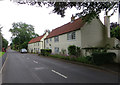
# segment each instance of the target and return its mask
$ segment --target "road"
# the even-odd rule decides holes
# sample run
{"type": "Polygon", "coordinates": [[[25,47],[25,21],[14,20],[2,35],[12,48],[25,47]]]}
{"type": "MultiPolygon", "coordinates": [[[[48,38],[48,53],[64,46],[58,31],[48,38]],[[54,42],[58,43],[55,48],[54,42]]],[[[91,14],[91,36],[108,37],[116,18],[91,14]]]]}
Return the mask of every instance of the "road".
{"type": "Polygon", "coordinates": [[[36,54],[32,54],[26,53],[28,54],[22,54],[18,52],[12,50],[8,50],[7,57],[8,55],[8,58],[4,67],[2,74],[2,82],[5,83],[117,83],[118,81],[118,75],[113,74],[111,73],[96,69],[93,68],[80,65],[78,65],[62,61],[59,60],[46,57],[37,56],[36,54]]]}

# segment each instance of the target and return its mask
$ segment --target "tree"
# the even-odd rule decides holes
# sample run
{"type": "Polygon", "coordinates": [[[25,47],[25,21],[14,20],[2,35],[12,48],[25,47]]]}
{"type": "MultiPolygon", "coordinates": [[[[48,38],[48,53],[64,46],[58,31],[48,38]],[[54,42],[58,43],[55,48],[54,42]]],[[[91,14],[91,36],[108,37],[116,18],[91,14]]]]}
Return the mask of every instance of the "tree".
{"type": "Polygon", "coordinates": [[[111,37],[116,37],[119,41],[120,39],[120,24],[117,24],[117,22],[115,23],[111,23],[110,30],[111,28],[111,37]]]}
{"type": "Polygon", "coordinates": [[[4,27],[0,26],[0,50],[1,52],[3,47],[5,50],[8,46],[8,42],[3,36],[1,30],[1,29],[4,27]]]}
{"type": "Polygon", "coordinates": [[[89,21],[93,19],[94,17],[98,17],[101,12],[101,11],[105,11],[105,14],[108,15],[108,13],[112,8],[113,10],[113,12],[108,16],[112,16],[117,9],[118,7],[118,2],[112,2],[114,1],[108,2],[70,2],[70,0],[66,0],[66,1],[63,0],[63,2],[56,2],[58,1],[50,2],[49,0],[47,1],[39,2],[39,0],[31,0],[33,1],[29,0],[30,1],[26,0],[20,0],[16,3],[23,4],[35,5],[38,4],[40,6],[47,5],[49,7],[54,7],[53,12],[53,13],[57,13],[57,14],[62,16],[60,17],[64,17],[65,15],[65,10],[67,10],[67,8],[71,8],[75,7],[77,10],[81,10],[82,9],[83,11],[79,13],[75,13],[77,14],[74,16],[79,16],[79,17],[83,16],[88,15],[87,17],[83,17],[83,18],[85,21],[89,21]]]}
{"type": "Polygon", "coordinates": [[[25,23],[19,22],[18,23],[14,23],[12,24],[12,28],[9,30],[12,34],[12,38],[11,36],[12,40],[12,46],[15,46],[12,48],[19,50],[22,48],[26,48],[27,50],[27,45],[29,41],[33,38],[38,36],[39,35],[34,32],[34,27],[31,25],[25,23]]]}
{"type": "Polygon", "coordinates": [[[8,42],[3,36],[2,38],[2,48],[6,49],[8,46],[8,42]]]}

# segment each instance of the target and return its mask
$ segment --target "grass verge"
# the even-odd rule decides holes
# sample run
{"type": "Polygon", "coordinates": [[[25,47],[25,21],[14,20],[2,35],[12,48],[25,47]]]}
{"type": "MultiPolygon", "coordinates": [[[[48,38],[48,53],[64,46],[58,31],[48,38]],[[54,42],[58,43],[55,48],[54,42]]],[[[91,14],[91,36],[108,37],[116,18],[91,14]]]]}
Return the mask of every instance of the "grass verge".
{"type": "Polygon", "coordinates": [[[2,55],[6,52],[0,52],[0,57],[2,57],[2,55]]]}

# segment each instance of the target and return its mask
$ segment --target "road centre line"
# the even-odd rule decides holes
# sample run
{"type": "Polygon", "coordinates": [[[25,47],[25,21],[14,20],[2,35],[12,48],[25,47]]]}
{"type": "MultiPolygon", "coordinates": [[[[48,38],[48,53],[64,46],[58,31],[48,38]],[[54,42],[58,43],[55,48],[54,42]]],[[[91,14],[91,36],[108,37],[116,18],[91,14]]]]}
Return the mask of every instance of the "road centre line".
{"type": "Polygon", "coordinates": [[[68,77],[54,70],[50,70],[53,72],[63,77],[63,78],[67,78],[68,77]]]}
{"type": "Polygon", "coordinates": [[[33,60],[34,63],[38,63],[38,62],[33,60]]]}

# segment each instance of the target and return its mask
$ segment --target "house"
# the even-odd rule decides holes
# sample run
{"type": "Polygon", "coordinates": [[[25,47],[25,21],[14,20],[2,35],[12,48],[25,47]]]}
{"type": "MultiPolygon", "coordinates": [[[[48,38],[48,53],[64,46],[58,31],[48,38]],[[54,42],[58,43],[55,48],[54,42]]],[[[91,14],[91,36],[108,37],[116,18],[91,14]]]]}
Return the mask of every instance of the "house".
{"type": "Polygon", "coordinates": [[[52,49],[52,53],[56,54],[57,53],[62,53],[60,52],[64,51],[64,53],[68,54],[68,49],[67,51],[68,46],[73,45],[75,45],[81,48],[94,47],[105,47],[108,43],[111,47],[115,46],[115,39],[111,38],[110,35],[110,28],[109,17],[107,16],[105,16],[104,24],[100,21],[101,20],[96,18],[94,19],[89,23],[87,21],[85,24],[81,18],[75,19],[72,15],[71,19],[72,20],[68,23],[55,29],[53,29],[45,39],[45,48],[48,49],[52,49]]]}
{"type": "Polygon", "coordinates": [[[48,35],[48,31],[46,29],[46,32],[42,35],[32,39],[28,42],[28,52],[32,53],[36,53],[40,52],[41,49],[44,49],[44,40],[47,36],[48,35]]]}

